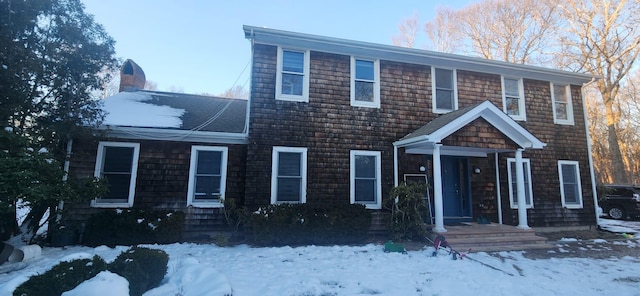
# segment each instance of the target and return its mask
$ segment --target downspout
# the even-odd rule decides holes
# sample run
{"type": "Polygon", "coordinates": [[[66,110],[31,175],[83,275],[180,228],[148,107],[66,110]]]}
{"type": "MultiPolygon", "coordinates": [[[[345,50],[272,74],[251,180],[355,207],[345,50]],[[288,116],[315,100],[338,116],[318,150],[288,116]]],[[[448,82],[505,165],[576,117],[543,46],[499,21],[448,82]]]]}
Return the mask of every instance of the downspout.
{"type": "MultiPolygon", "coordinates": [[[[70,138],[67,141],[66,153],[64,162],[63,167],[63,171],[64,173],[62,179],[63,182],[67,182],[68,178],[69,171],[70,165],[70,160],[72,152],[72,148],[73,140],[74,139],[70,138]]],[[[58,209],[56,217],[56,221],[59,222],[61,221],[62,217],[61,213],[64,207],[64,201],[60,200],[58,205],[58,209]]]]}
{"type": "Polygon", "coordinates": [[[249,95],[247,103],[246,112],[245,124],[244,129],[242,134],[248,137],[249,132],[250,110],[250,106],[252,99],[252,86],[253,74],[254,66],[253,68],[254,46],[254,32],[252,28],[251,30],[251,58],[250,63],[251,67],[250,72],[249,91],[249,95]]]}
{"type": "Polygon", "coordinates": [[[595,77],[590,82],[583,84],[581,89],[583,112],[583,118],[585,118],[585,129],[587,140],[588,155],[590,174],[591,175],[592,193],[594,201],[594,208],[596,225],[599,226],[600,224],[600,219],[598,211],[599,207],[598,200],[593,162],[592,153],[592,148],[591,139],[589,131],[589,121],[588,121],[585,98],[585,93],[584,88],[589,85],[595,82],[595,77]]]}
{"type": "Polygon", "coordinates": [[[398,148],[396,144],[394,142],[393,147],[394,145],[394,151],[393,149],[394,155],[394,163],[393,161],[394,169],[394,187],[396,187],[399,185],[398,176],[399,173],[398,168],[398,148]]]}
{"type": "Polygon", "coordinates": [[[499,167],[498,152],[496,152],[495,155],[495,167],[496,173],[495,171],[496,185],[496,196],[498,212],[498,222],[499,224],[503,224],[503,217],[501,201],[501,192],[499,167]]]}

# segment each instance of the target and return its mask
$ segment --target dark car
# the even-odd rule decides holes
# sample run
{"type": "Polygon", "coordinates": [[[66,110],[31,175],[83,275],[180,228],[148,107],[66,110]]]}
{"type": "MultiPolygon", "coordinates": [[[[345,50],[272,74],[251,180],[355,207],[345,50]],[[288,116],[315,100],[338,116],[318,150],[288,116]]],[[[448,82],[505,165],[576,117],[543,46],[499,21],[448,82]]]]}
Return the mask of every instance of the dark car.
{"type": "Polygon", "coordinates": [[[614,219],[625,219],[628,217],[640,217],[640,186],[624,185],[603,185],[598,188],[599,200],[599,205],[608,216],[614,219]]]}

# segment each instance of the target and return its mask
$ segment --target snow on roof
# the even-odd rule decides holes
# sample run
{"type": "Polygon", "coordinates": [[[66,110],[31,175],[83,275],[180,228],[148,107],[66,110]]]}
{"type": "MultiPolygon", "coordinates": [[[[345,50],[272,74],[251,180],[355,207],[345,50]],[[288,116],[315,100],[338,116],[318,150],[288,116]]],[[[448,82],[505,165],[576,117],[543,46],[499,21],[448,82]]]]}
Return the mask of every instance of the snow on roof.
{"type": "Polygon", "coordinates": [[[103,125],[147,127],[168,128],[178,128],[182,126],[182,121],[181,116],[185,113],[185,109],[179,109],[166,106],[161,106],[144,102],[154,99],[149,93],[132,92],[122,92],[103,100],[103,110],[107,113],[103,125]]]}

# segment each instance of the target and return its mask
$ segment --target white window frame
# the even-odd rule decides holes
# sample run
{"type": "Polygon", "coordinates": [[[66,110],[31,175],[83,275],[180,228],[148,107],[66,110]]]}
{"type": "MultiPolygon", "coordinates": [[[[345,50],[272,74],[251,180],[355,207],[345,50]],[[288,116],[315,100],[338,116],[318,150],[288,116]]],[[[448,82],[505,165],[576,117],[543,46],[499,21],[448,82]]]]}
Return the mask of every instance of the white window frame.
{"type": "Polygon", "coordinates": [[[562,204],[562,206],[571,209],[579,209],[583,208],[582,188],[578,161],[562,160],[558,160],[558,169],[560,185],[560,189],[562,204]],[[578,204],[568,204],[565,199],[564,185],[562,169],[562,165],[570,165],[574,167],[576,175],[577,181],[576,179],[578,190],[578,204]]]}
{"type": "Polygon", "coordinates": [[[350,100],[351,106],[364,107],[376,108],[380,108],[380,71],[379,60],[375,59],[358,58],[351,55],[350,86],[350,100]],[[356,100],[356,62],[357,60],[373,62],[374,70],[374,81],[366,80],[361,81],[373,82],[373,101],[371,102],[360,101],[356,100]]]}
{"type": "Polygon", "coordinates": [[[376,200],[373,202],[367,203],[363,203],[367,209],[381,209],[382,199],[381,160],[381,151],[356,150],[350,150],[350,200],[351,204],[362,203],[355,200],[355,182],[356,178],[355,173],[355,157],[360,155],[365,156],[374,156],[376,159],[376,200]]]}
{"type": "Polygon", "coordinates": [[[433,112],[438,114],[447,113],[454,111],[458,109],[458,98],[457,75],[457,69],[443,68],[439,67],[437,68],[432,66],[431,69],[432,94],[432,108],[433,112]],[[443,109],[437,109],[437,101],[436,92],[437,94],[436,85],[436,69],[447,70],[452,70],[453,100],[453,110],[443,109]]]}
{"type": "Polygon", "coordinates": [[[276,88],[276,99],[280,100],[302,102],[309,102],[309,82],[310,60],[310,50],[302,50],[290,48],[286,48],[278,47],[277,55],[276,88]],[[303,78],[302,95],[282,94],[283,55],[283,51],[288,51],[304,53],[303,78]]]}
{"type": "Polygon", "coordinates": [[[573,111],[572,102],[571,89],[569,84],[554,84],[552,81],[550,84],[551,89],[551,93],[553,113],[554,123],[564,125],[574,125],[574,115],[573,111]],[[567,114],[567,119],[558,119],[558,111],[556,107],[555,88],[558,87],[563,87],[565,91],[565,95],[568,101],[562,103],[567,103],[566,110],[567,114]]]}
{"type": "MultiPolygon", "coordinates": [[[[513,210],[518,208],[518,204],[515,197],[513,195],[514,190],[513,186],[513,182],[515,179],[516,172],[511,170],[511,164],[516,162],[516,158],[507,158],[507,165],[509,192],[510,206],[513,210]]],[[[524,185],[528,187],[528,191],[530,195],[528,198],[525,198],[525,201],[529,201],[526,205],[526,209],[530,209],[534,207],[534,199],[532,187],[531,168],[530,159],[523,158],[523,164],[526,164],[526,170],[523,171],[529,183],[524,185]]],[[[527,192],[525,189],[525,194],[527,192]]]]}
{"type": "Polygon", "coordinates": [[[290,147],[274,146],[272,153],[272,166],[271,193],[271,204],[294,203],[306,203],[307,172],[307,147],[290,147]],[[278,174],[279,154],[280,152],[297,153],[301,153],[301,187],[300,198],[298,202],[284,201],[277,201],[278,183],[278,174]]]}
{"type": "Polygon", "coordinates": [[[187,205],[190,206],[206,208],[217,208],[224,207],[224,200],[226,192],[226,181],[228,157],[228,147],[216,146],[201,146],[195,145],[191,147],[191,151],[189,175],[187,199],[187,205]],[[216,201],[199,201],[195,199],[195,185],[198,160],[198,151],[214,151],[221,152],[220,183],[220,199],[216,201]]]}
{"type": "Polygon", "coordinates": [[[501,76],[502,97],[503,103],[503,112],[509,115],[512,119],[522,121],[526,121],[526,108],[524,92],[524,84],[522,78],[509,77],[501,76]],[[505,79],[512,80],[517,80],[518,84],[518,103],[519,115],[514,115],[508,114],[507,97],[505,83],[505,79]]]}
{"type": "Polygon", "coordinates": [[[125,208],[132,207],[134,202],[136,184],[138,163],[140,150],[140,143],[126,142],[116,142],[100,141],[98,145],[94,175],[97,178],[102,178],[102,172],[104,164],[105,150],[108,147],[124,147],[133,148],[133,157],[131,167],[131,175],[129,185],[129,195],[127,198],[127,202],[109,202],[105,199],[96,198],[91,201],[91,207],[106,208],[125,208]]]}

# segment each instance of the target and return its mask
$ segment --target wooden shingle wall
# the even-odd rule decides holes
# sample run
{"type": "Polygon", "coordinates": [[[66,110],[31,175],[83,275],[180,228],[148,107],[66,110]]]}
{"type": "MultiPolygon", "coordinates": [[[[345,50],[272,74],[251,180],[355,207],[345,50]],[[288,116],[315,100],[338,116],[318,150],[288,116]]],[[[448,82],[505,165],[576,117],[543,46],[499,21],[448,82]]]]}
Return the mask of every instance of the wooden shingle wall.
{"type": "MultiPolygon", "coordinates": [[[[136,184],[136,189],[133,208],[144,209],[173,210],[186,212],[185,232],[195,232],[210,231],[229,228],[220,209],[208,208],[187,207],[187,195],[191,147],[193,145],[228,146],[228,159],[226,193],[226,198],[234,198],[243,201],[244,193],[246,146],[242,145],[217,145],[198,143],[155,141],[113,140],[109,141],[130,142],[140,143],[140,151],[136,184]]],[[[86,177],[91,177],[94,173],[98,141],[76,140],[73,147],[75,152],[72,157],[70,171],[71,176],[86,177]]],[[[86,221],[89,215],[106,209],[92,208],[89,201],[78,203],[71,203],[64,206],[69,214],[65,216],[67,220],[77,222],[86,221]]]]}
{"type": "MultiPolygon", "coordinates": [[[[277,146],[308,147],[308,167],[307,202],[349,202],[349,150],[373,150],[382,152],[382,180],[383,195],[386,199],[393,186],[393,147],[392,143],[437,117],[432,111],[430,67],[380,60],[380,108],[350,107],[350,56],[311,51],[310,58],[309,102],[289,102],[275,99],[277,47],[255,43],[253,52],[252,93],[245,193],[246,205],[255,208],[270,203],[272,147],[277,146]]],[[[594,222],[593,201],[589,172],[586,133],[579,85],[572,87],[573,106],[575,125],[569,126],[554,124],[549,82],[524,79],[526,110],[526,121],[517,121],[547,145],[543,150],[526,150],[523,157],[531,159],[534,187],[534,209],[529,210],[530,226],[536,226],[589,224],[594,222]],[[568,210],[561,208],[557,160],[575,160],[580,162],[584,208],[568,210]]],[[[486,205],[485,213],[497,221],[497,186],[501,188],[503,216],[507,224],[517,223],[517,211],[509,208],[506,159],[514,153],[502,153],[498,155],[501,180],[497,185],[495,179],[495,155],[491,154],[485,158],[470,158],[470,167],[476,166],[482,169],[482,174],[470,175],[473,206],[486,205]]],[[[501,75],[457,70],[459,109],[489,100],[502,110],[501,75]]],[[[505,149],[515,149],[515,144],[481,118],[443,140],[445,144],[461,146],[505,149]]],[[[418,166],[427,162],[430,156],[405,155],[400,148],[399,161],[400,178],[406,173],[419,173],[418,166]]]]}

